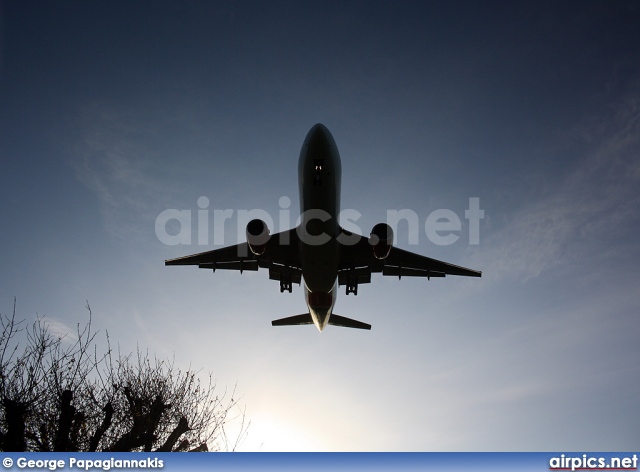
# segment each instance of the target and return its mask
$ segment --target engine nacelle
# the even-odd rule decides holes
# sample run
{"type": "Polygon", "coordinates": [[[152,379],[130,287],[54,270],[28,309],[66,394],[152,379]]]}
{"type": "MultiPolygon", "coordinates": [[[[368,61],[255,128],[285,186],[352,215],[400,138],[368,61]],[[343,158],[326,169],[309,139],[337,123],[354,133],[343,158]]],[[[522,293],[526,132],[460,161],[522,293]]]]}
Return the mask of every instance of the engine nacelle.
{"type": "Polygon", "coordinates": [[[270,237],[270,233],[265,221],[258,219],[254,219],[247,224],[246,231],[246,236],[248,245],[251,252],[257,256],[263,255],[266,249],[266,245],[270,237]]]}
{"type": "Polygon", "coordinates": [[[369,242],[372,246],[374,255],[377,259],[381,260],[386,259],[390,252],[393,242],[393,230],[388,224],[380,223],[374,226],[370,235],[369,242]]]}

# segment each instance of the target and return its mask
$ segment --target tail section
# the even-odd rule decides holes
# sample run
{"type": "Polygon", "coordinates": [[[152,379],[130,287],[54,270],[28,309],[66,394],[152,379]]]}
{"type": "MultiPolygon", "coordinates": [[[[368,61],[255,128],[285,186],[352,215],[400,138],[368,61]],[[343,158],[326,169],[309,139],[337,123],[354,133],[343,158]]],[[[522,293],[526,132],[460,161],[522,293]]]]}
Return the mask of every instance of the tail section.
{"type": "Polygon", "coordinates": [[[370,330],[371,329],[371,325],[335,314],[331,314],[329,321],[329,325],[351,328],[370,330]]]}
{"type": "MultiPolygon", "coordinates": [[[[343,327],[369,330],[371,329],[371,325],[335,314],[330,314],[328,325],[343,327]]],[[[282,326],[303,325],[314,324],[310,313],[306,313],[302,314],[271,321],[273,326],[282,326]]]]}
{"type": "Polygon", "coordinates": [[[272,321],[272,326],[282,326],[297,325],[301,325],[314,324],[312,319],[310,313],[301,314],[272,321]]]}

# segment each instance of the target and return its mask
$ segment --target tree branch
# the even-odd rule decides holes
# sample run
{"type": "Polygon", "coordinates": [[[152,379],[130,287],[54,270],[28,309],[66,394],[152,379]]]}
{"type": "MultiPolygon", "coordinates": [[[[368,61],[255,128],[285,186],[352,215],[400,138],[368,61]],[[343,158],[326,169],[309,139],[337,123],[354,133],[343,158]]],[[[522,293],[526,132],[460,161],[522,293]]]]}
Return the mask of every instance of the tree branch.
{"type": "MultiPolygon", "coordinates": [[[[156,450],[156,452],[171,452],[174,446],[177,441],[185,432],[189,431],[188,420],[182,416],[178,424],[171,433],[165,442],[161,447],[156,450]]],[[[188,441],[187,444],[188,447],[188,441]]]]}
{"type": "Polygon", "coordinates": [[[25,451],[26,444],[25,439],[25,418],[27,411],[27,405],[20,402],[5,398],[3,402],[3,406],[5,411],[5,420],[7,424],[7,431],[3,438],[3,450],[7,452],[21,452],[25,451]]]}
{"type": "Polygon", "coordinates": [[[60,413],[59,417],[56,437],[54,445],[54,452],[66,452],[70,450],[70,442],[69,437],[74,417],[76,412],[74,406],[71,405],[73,397],[73,392],[70,390],[66,390],[62,392],[60,403],[60,413]]]}
{"type": "Polygon", "coordinates": [[[109,401],[103,409],[105,415],[101,424],[94,434],[90,439],[89,452],[94,452],[96,451],[100,441],[109,427],[110,427],[114,411],[111,401],[109,401]]]}

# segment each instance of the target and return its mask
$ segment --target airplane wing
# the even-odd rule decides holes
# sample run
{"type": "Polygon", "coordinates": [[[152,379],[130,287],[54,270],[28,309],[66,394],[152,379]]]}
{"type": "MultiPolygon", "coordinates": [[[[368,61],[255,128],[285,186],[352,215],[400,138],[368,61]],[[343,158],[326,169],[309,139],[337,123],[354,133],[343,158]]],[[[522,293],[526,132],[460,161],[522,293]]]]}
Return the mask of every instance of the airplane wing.
{"type": "Polygon", "coordinates": [[[404,276],[415,277],[443,277],[450,275],[481,277],[481,272],[434,259],[392,246],[387,257],[383,260],[377,259],[374,255],[373,250],[368,238],[345,231],[345,242],[341,246],[341,256],[339,272],[339,285],[356,285],[360,283],[370,283],[371,273],[381,273],[386,276],[396,276],[400,278],[404,276]]]}
{"type": "Polygon", "coordinates": [[[271,235],[263,255],[258,256],[253,253],[246,242],[205,252],[172,259],[164,261],[166,266],[175,265],[196,265],[200,268],[214,270],[237,270],[241,272],[246,271],[257,271],[260,267],[269,269],[269,279],[280,280],[282,290],[285,283],[284,289],[291,290],[291,283],[301,283],[301,268],[299,250],[299,240],[295,228],[284,232],[271,235]]]}

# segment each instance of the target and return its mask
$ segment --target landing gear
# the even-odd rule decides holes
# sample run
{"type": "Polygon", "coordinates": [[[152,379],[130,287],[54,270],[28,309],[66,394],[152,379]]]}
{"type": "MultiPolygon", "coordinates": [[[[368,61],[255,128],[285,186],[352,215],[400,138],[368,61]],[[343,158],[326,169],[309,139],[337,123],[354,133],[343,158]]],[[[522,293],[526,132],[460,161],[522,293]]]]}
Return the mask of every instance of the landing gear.
{"type": "Polygon", "coordinates": [[[358,288],[358,279],[356,275],[352,274],[348,276],[345,286],[346,284],[346,295],[348,295],[352,293],[357,296],[358,288]]]}
{"type": "Polygon", "coordinates": [[[289,292],[290,294],[292,291],[292,284],[290,281],[286,282],[283,280],[281,280],[280,283],[280,290],[282,294],[285,290],[289,292]]]}
{"type": "Polygon", "coordinates": [[[292,280],[290,271],[288,267],[287,267],[285,271],[281,274],[280,279],[280,290],[282,294],[285,290],[292,294],[292,280]]]}
{"type": "Polygon", "coordinates": [[[345,282],[346,290],[346,295],[352,293],[357,296],[359,279],[354,267],[351,267],[347,273],[345,282]]]}

